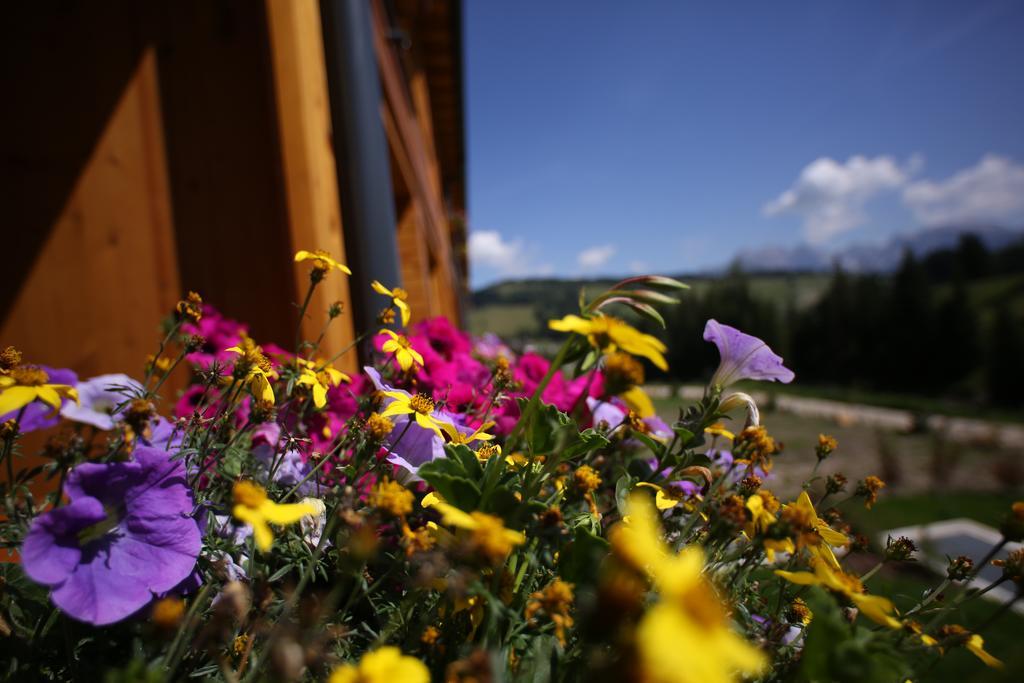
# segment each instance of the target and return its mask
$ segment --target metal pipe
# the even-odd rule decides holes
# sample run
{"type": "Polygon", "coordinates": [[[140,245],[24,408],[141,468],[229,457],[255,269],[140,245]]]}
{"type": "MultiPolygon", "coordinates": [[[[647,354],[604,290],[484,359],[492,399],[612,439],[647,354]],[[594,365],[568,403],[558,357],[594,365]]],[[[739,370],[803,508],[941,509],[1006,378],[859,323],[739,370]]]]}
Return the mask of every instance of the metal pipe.
{"type": "Polygon", "coordinates": [[[370,0],[320,0],[325,57],[346,254],[356,278],[352,288],[353,314],[357,332],[371,330],[376,324],[376,313],[384,304],[368,285],[375,278],[390,287],[402,285],[397,246],[395,209],[388,149],[381,112],[382,96],[374,39],[370,0]]]}

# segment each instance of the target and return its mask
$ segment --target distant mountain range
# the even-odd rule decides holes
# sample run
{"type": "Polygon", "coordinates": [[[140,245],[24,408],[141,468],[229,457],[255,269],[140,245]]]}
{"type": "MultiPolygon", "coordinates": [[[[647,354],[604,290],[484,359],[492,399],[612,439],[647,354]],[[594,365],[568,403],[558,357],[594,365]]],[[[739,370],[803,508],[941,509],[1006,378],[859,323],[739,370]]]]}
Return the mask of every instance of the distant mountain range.
{"type": "Polygon", "coordinates": [[[955,247],[963,234],[974,234],[990,249],[998,249],[1024,238],[1024,228],[1013,229],[996,226],[950,226],[927,229],[905,235],[898,236],[881,245],[854,245],[835,252],[831,252],[804,245],[792,247],[773,247],[745,250],[738,253],[733,262],[747,272],[817,272],[831,270],[837,263],[850,272],[890,272],[898,267],[904,251],[908,249],[917,257],[939,250],[955,247]]]}

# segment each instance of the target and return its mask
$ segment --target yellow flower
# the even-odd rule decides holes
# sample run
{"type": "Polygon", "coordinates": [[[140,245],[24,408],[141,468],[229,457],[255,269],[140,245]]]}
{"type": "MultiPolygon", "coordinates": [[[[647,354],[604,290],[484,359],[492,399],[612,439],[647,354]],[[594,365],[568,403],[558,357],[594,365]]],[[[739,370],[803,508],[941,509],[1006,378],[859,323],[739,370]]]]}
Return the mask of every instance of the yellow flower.
{"type": "Polygon", "coordinates": [[[792,572],[776,569],[775,574],[786,580],[799,585],[818,585],[845,596],[864,616],[881,625],[895,629],[902,628],[902,623],[891,615],[896,611],[893,603],[883,596],[865,594],[863,585],[859,579],[838,569],[833,569],[829,563],[818,557],[812,557],[813,573],[804,571],[792,572]]]}
{"type": "Polygon", "coordinates": [[[618,557],[650,577],[661,595],[661,600],[646,612],[637,627],[636,640],[644,680],[657,682],[728,683],[739,680],[740,675],[755,676],[768,664],[765,656],[730,628],[727,610],[716,595],[714,587],[703,575],[704,555],[699,546],[688,546],[678,554],[672,553],[661,539],[655,509],[644,496],[632,494],[628,503],[630,522],[616,526],[611,537],[612,551],[618,557]]]}
{"type": "Polygon", "coordinates": [[[323,408],[326,404],[327,391],[332,387],[337,386],[342,382],[350,382],[351,378],[346,374],[330,366],[320,367],[321,361],[313,362],[298,358],[300,374],[296,380],[296,384],[311,388],[313,401],[316,408],[323,408]]]}
{"type": "Polygon", "coordinates": [[[387,480],[383,480],[372,490],[368,501],[370,505],[398,517],[411,513],[413,506],[414,494],[397,482],[387,480]]]}
{"type": "Polygon", "coordinates": [[[400,366],[403,371],[407,371],[415,364],[423,367],[424,360],[421,354],[413,348],[407,337],[398,334],[386,328],[380,330],[380,334],[386,334],[391,338],[382,344],[382,350],[386,353],[393,353],[400,366]]]}
{"type": "Polygon", "coordinates": [[[384,646],[363,656],[357,665],[345,664],[335,669],[329,678],[327,683],[430,683],[429,669],[418,659],[402,654],[398,648],[393,646],[384,646]]]}
{"type": "Polygon", "coordinates": [[[68,398],[78,402],[78,396],[75,388],[64,384],[50,384],[47,372],[39,367],[18,365],[9,370],[7,374],[0,375],[0,416],[20,409],[37,400],[51,407],[54,415],[60,408],[63,399],[68,398]]]}
{"type": "MultiPolygon", "coordinates": [[[[751,519],[743,531],[749,539],[753,539],[756,535],[764,533],[770,526],[776,522],[776,513],[779,507],[778,502],[769,491],[759,491],[748,498],[745,505],[747,509],[751,514],[751,519]]],[[[762,542],[769,563],[775,561],[775,552],[781,552],[792,553],[796,551],[792,538],[776,539],[764,538],[762,542]]]]}
{"type": "Polygon", "coordinates": [[[404,289],[397,287],[389,289],[375,279],[371,284],[375,292],[386,296],[391,297],[393,305],[398,308],[401,313],[402,321],[402,326],[407,326],[411,315],[411,311],[406,301],[408,294],[404,289]]]}
{"type": "Polygon", "coordinates": [[[787,516],[788,519],[801,519],[806,525],[806,533],[797,537],[797,546],[806,546],[814,556],[821,557],[833,570],[838,570],[841,566],[829,546],[840,547],[846,546],[849,542],[849,538],[844,534],[830,528],[826,522],[818,516],[807,492],[803,490],[795,502],[784,507],[792,509],[787,516]]]}
{"type": "Polygon", "coordinates": [[[704,429],[704,432],[712,436],[721,436],[730,440],[734,440],[735,436],[732,432],[726,429],[722,423],[715,423],[704,429]]]}
{"type": "Polygon", "coordinates": [[[569,315],[559,320],[549,321],[549,328],[556,331],[576,333],[586,337],[592,346],[604,352],[611,353],[619,350],[646,358],[661,370],[667,370],[668,366],[663,354],[667,349],[664,343],[652,336],[641,332],[619,319],[602,314],[597,314],[589,319],[574,315],[569,315]]]}
{"type": "Polygon", "coordinates": [[[377,442],[381,441],[391,433],[394,428],[393,421],[374,412],[366,420],[366,427],[372,439],[377,442]]]}
{"type": "Polygon", "coordinates": [[[299,522],[305,515],[313,515],[317,513],[313,505],[307,503],[291,504],[278,504],[268,499],[265,489],[252,481],[242,480],[235,483],[233,489],[234,506],[233,511],[234,517],[252,527],[257,548],[265,553],[272,547],[273,535],[268,522],[283,526],[299,522]]]}
{"type": "Polygon", "coordinates": [[[445,524],[469,531],[472,544],[477,551],[493,564],[497,563],[507,557],[514,547],[523,544],[526,539],[525,535],[518,531],[507,529],[500,518],[478,511],[467,513],[447,503],[437,501],[429,505],[440,513],[445,524]]]}
{"type": "Polygon", "coordinates": [[[277,376],[270,362],[263,353],[261,348],[249,337],[243,336],[239,344],[225,350],[237,354],[241,357],[235,362],[235,377],[242,380],[249,388],[253,395],[260,400],[273,405],[276,400],[269,379],[277,376]]]}
{"type": "Polygon", "coordinates": [[[642,418],[650,417],[656,414],[653,403],[644,390],[638,386],[634,386],[619,395],[622,400],[626,403],[627,407],[642,418]]]}
{"type": "Polygon", "coordinates": [[[984,649],[984,640],[979,634],[971,634],[963,646],[980,659],[989,667],[1002,669],[1004,666],[1003,662],[993,656],[984,649]]]}
{"type": "Polygon", "coordinates": [[[667,488],[648,482],[640,482],[635,486],[649,488],[655,490],[655,505],[658,510],[665,510],[670,509],[678,505],[685,499],[686,495],[681,489],[671,488],[667,488]]]}
{"type": "Polygon", "coordinates": [[[412,415],[416,423],[421,427],[434,431],[438,436],[443,438],[441,430],[447,423],[438,419],[433,413],[435,405],[432,399],[423,394],[411,395],[403,391],[392,390],[380,392],[385,396],[394,400],[379,414],[383,417],[388,417],[405,414],[412,415]]]}
{"type": "Polygon", "coordinates": [[[441,427],[449,437],[451,443],[457,445],[467,445],[476,441],[489,441],[494,439],[494,436],[485,432],[496,424],[492,420],[482,424],[471,433],[467,434],[459,430],[454,424],[446,423],[441,424],[441,427]]]}
{"type": "Polygon", "coordinates": [[[294,260],[296,263],[308,260],[312,260],[314,270],[318,271],[323,275],[333,268],[335,268],[346,274],[351,275],[351,270],[345,265],[335,260],[328,252],[321,250],[308,251],[306,250],[300,250],[295,255],[294,260]]]}

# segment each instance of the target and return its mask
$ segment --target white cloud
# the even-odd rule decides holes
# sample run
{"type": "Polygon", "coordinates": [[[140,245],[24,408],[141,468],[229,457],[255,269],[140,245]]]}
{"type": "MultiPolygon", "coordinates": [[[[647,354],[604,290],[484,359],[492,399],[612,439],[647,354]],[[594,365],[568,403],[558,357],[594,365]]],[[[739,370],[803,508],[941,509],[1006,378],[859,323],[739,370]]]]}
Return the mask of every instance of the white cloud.
{"type": "Polygon", "coordinates": [[[469,233],[468,244],[468,253],[470,261],[475,265],[481,265],[503,269],[520,259],[522,254],[522,242],[506,242],[497,230],[474,230],[469,233]]]}
{"type": "Polygon", "coordinates": [[[805,238],[813,244],[820,244],[839,234],[856,227],[866,220],[864,206],[872,198],[882,192],[897,189],[905,185],[921,162],[915,157],[902,167],[893,157],[886,155],[870,158],[855,154],[843,164],[827,157],[818,158],[805,167],[794,184],[775,199],[764,205],[763,212],[768,216],[794,213],[804,217],[805,238]]]}
{"type": "Polygon", "coordinates": [[[987,154],[974,166],[960,171],[942,181],[921,180],[911,183],[903,191],[903,201],[922,224],[932,226],[974,222],[991,223],[1010,223],[1024,219],[1024,166],[1014,163],[1011,159],[993,154],[987,154]]]}
{"type": "Polygon", "coordinates": [[[585,269],[594,269],[604,266],[614,255],[618,249],[613,245],[599,245],[585,249],[577,255],[577,259],[578,265],[585,269]]]}
{"type": "Polygon", "coordinates": [[[534,258],[537,254],[537,248],[526,246],[521,240],[507,241],[498,230],[471,230],[468,240],[468,257],[476,281],[478,273],[482,273],[479,279],[488,281],[503,277],[514,278],[537,277],[549,276],[554,273],[554,266],[550,263],[536,263],[534,258]]]}

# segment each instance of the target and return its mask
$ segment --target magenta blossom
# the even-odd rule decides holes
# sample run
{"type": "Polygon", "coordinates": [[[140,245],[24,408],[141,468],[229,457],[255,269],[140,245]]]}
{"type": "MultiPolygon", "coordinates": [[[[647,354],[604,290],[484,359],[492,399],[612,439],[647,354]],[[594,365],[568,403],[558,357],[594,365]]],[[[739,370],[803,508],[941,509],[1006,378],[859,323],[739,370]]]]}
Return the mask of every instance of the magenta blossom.
{"type": "Polygon", "coordinates": [[[703,337],[717,346],[721,357],[720,364],[711,380],[711,385],[723,388],[743,379],[777,381],[789,384],[794,378],[794,373],[783,365],[783,359],[772,351],[765,342],[758,338],[744,333],[734,328],[711,319],[707,321],[703,337]]]}
{"type": "Polygon", "coordinates": [[[53,604],[75,619],[97,625],[111,624],[130,616],[148,604],[154,595],[169,592],[192,574],[201,546],[201,534],[193,516],[193,505],[182,461],[170,459],[165,451],[142,446],[136,450],[133,462],[85,463],[73,468],[64,487],[70,502],[35,518],[21,549],[23,569],[30,579],[50,587],[53,604]]]}
{"type": "Polygon", "coordinates": [[[235,354],[225,351],[231,347],[237,345],[247,330],[246,326],[224,316],[212,306],[204,304],[202,308],[202,317],[198,323],[186,322],[182,328],[185,333],[202,337],[204,342],[200,348],[186,357],[189,362],[201,369],[207,369],[216,361],[222,364],[228,364],[236,358],[235,354]]]}

